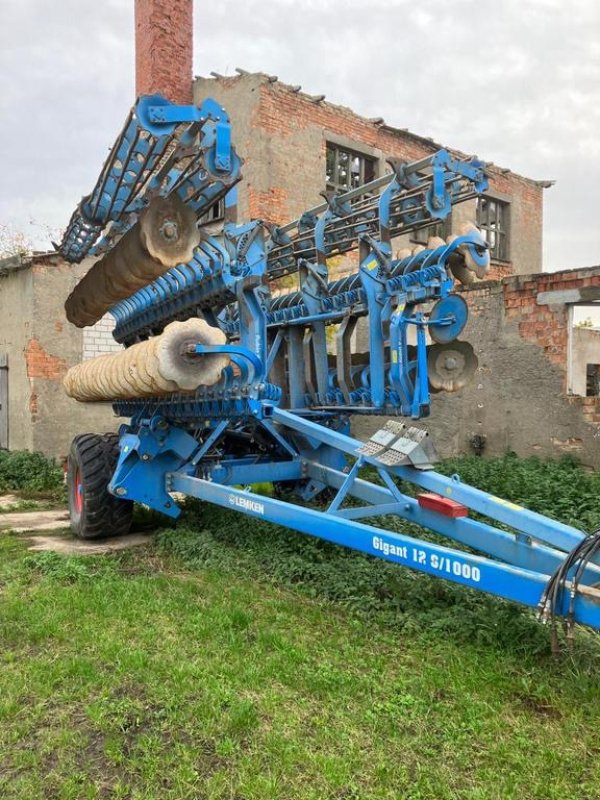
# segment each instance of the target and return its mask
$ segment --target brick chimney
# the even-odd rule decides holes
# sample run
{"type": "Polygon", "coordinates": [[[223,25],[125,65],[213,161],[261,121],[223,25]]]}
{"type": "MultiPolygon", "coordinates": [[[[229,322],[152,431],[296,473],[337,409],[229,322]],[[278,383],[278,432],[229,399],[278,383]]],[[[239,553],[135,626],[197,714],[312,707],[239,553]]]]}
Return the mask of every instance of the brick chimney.
{"type": "Polygon", "coordinates": [[[173,102],[188,104],[192,102],[193,44],[193,0],[135,0],[135,9],[136,95],[145,94],[160,93],[173,102]]]}

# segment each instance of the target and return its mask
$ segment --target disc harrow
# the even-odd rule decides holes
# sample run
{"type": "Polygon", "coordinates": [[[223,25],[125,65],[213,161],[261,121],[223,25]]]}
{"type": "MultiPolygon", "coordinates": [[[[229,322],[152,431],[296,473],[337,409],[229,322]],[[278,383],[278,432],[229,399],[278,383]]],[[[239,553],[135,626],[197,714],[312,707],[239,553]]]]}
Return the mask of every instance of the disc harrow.
{"type": "MultiPolygon", "coordinates": [[[[66,373],[65,388],[72,397],[83,402],[112,401],[116,414],[126,419],[119,433],[119,453],[107,487],[115,533],[121,533],[133,500],[176,518],[180,512],[175,498],[182,493],[268,521],[538,609],[545,622],[563,616],[569,635],[574,621],[600,628],[600,539],[493,496],[435,472],[436,451],[426,431],[413,422],[430,415],[432,393],[460,391],[478,370],[476,353],[463,336],[469,311],[459,286],[485,277],[491,263],[486,240],[474,224],[467,224],[445,240],[431,235],[426,245],[406,248],[400,238],[447,219],[454,206],[488,191],[485,163],[440,150],[410,163],[388,160],[389,172],[366,185],[341,194],[324,192],[323,201],[284,226],[236,219],[236,188],[242,163],[232,147],[229,117],[217,103],[208,99],[199,106],[176,106],[157,96],[139,98],[109,156],[94,190],[75,209],[60,248],[68,262],[94,255],[97,259],[66,301],[67,318],[79,326],[91,325],[109,310],[116,322],[114,337],[125,349],[78,364],[66,373]],[[388,418],[366,443],[351,437],[349,422],[360,414],[388,418]],[[444,545],[385,528],[390,515],[444,536],[444,545]],[[201,216],[221,197],[226,209],[223,231],[213,234],[198,225],[201,216]],[[286,501],[239,488],[266,482],[287,488],[286,501]],[[332,257],[344,256],[346,275],[330,275],[332,257]],[[305,504],[319,495],[328,497],[326,511],[305,504]]],[[[85,512],[107,498],[84,475],[101,473],[83,461],[77,438],[69,467],[74,531],[85,538],[98,536],[98,522],[85,512]]],[[[109,444],[91,437],[105,462],[109,444]]]]}

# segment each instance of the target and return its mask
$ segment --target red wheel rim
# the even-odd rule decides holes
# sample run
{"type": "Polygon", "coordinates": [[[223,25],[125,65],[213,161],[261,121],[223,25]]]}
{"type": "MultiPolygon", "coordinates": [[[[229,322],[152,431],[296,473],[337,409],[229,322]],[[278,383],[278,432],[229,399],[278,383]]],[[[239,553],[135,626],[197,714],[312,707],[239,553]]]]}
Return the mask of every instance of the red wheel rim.
{"type": "Polygon", "coordinates": [[[75,472],[74,479],[74,504],[76,512],[80,514],[83,509],[83,489],[80,472],[78,467],[75,472]]]}

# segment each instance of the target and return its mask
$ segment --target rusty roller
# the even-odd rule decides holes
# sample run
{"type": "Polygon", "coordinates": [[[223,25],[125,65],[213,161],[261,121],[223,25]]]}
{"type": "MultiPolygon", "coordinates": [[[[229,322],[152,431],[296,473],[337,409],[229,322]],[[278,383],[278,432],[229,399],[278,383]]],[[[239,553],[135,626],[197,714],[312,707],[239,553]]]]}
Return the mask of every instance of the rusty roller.
{"type": "Polygon", "coordinates": [[[219,381],[222,371],[230,360],[225,354],[190,355],[190,347],[197,344],[212,346],[224,344],[227,339],[220,329],[211,326],[202,319],[194,318],[183,322],[175,321],[169,324],[161,334],[116,353],[100,356],[73,367],[68,371],[64,379],[64,385],[67,395],[81,402],[91,402],[160,396],[182,391],[192,391],[201,386],[210,386],[219,381]]]}
{"type": "Polygon", "coordinates": [[[143,210],[137,223],[106,256],[97,261],[77,285],[66,301],[65,308],[67,319],[79,328],[94,324],[118,301],[126,298],[164,273],[167,269],[190,260],[200,239],[195,213],[175,196],[167,198],[156,198],[143,210]]]}

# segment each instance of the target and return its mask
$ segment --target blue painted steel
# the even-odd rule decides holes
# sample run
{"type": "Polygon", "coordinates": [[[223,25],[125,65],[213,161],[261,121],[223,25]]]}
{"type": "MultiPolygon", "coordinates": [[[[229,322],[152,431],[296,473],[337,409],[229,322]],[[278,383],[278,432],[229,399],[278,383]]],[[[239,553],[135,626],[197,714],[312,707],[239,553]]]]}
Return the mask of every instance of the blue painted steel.
{"type": "MultiPolygon", "coordinates": [[[[259,519],[273,522],[404,566],[535,608],[538,606],[549,576],[418,539],[396,532],[384,531],[379,528],[310,509],[177,473],[169,477],[172,489],[259,519]]],[[[574,616],[577,621],[600,628],[600,608],[597,601],[580,594],[574,602],[574,616]]],[[[566,613],[569,599],[565,597],[560,612],[566,613]]]]}
{"type": "MultiPolygon", "coordinates": [[[[411,467],[381,465],[375,458],[358,452],[363,444],[347,435],[347,430],[331,428],[259,401],[253,410],[256,424],[266,430],[280,454],[218,458],[209,455],[217,442],[230,428],[230,420],[222,420],[198,450],[197,439],[158,416],[121,437],[121,456],[110,489],[118,495],[135,499],[174,517],[179,513],[168,493],[177,490],[214,502],[435,575],[537,608],[549,577],[563,561],[568,551],[585,539],[584,533],[563,525],[428,470],[424,472],[411,467]],[[420,507],[415,499],[403,493],[392,481],[394,476],[454,498],[492,519],[512,526],[515,534],[499,529],[490,523],[466,518],[449,518],[420,507]],[[326,513],[226,488],[235,485],[250,485],[264,481],[289,481],[298,486],[298,497],[307,498],[326,486],[338,491],[326,513]],[[360,520],[391,514],[431,530],[477,551],[481,555],[432,544],[381,529],[360,520]],[[374,465],[385,479],[383,487],[357,477],[363,465],[374,465]],[[367,505],[342,507],[348,496],[361,500],[367,505]],[[357,459],[348,473],[343,453],[357,459]]],[[[600,628],[600,599],[578,593],[573,604],[573,619],[600,628]]],[[[599,582],[600,568],[590,563],[581,576],[581,585],[591,586],[599,582]]],[[[557,612],[562,614],[567,598],[562,598],[557,612]]]]}
{"type": "MultiPolygon", "coordinates": [[[[493,520],[509,526],[538,541],[543,542],[566,552],[571,551],[581,540],[584,535],[580,530],[531,511],[521,506],[477,489],[461,482],[459,476],[447,477],[431,470],[421,471],[409,467],[398,466],[387,468],[388,473],[408,481],[424,489],[452,499],[493,520]]],[[[330,428],[326,428],[306,418],[282,409],[274,409],[272,413],[273,419],[285,427],[334,447],[351,456],[355,456],[360,443],[351,437],[330,428]]],[[[380,466],[376,460],[365,456],[366,462],[376,466],[380,466]]]]}
{"type": "Polygon", "coordinates": [[[241,485],[253,485],[271,482],[297,481],[303,477],[303,464],[299,459],[291,461],[270,461],[263,463],[253,461],[249,463],[237,463],[233,460],[223,461],[207,472],[211,480],[217,483],[230,486],[241,485]]]}
{"type": "Polygon", "coordinates": [[[429,313],[428,327],[431,338],[438,343],[448,343],[456,339],[463,330],[467,322],[468,310],[466,302],[460,295],[452,294],[438,301],[429,313]]]}
{"type": "Polygon", "coordinates": [[[108,488],[115,496],[141,503],[172,517],[179,517],[180,511],[169,495],[165,481],[165,475],[172,470],[182,467],[197,448],[197,441],[183,430],[166,425],[159,417],[155,417],[141,425],[136,432],[122,434],[120,438],[120,454],[114,475],[108,488]]]}
{"type": "Polygon", "coordinates": [[[174,105],[160,95],[152,95],[139,98],[113,148],[91,194],[83,199],[71,218],[60,247],[61,254],[69,261],[79,261],[89,253],[96,255],[106,251],[135,223],[139,214],[153,196],[175,193],[201,215],[238,181],[241,163],[231,144],[230,121],[224,109],[212,99],[205,100],[199,107],[174,105]],[[101,241],[97,241],[104,227],[112,221],[113,226],[101,241]],[[192,159],[187,154],[191,148],[198,152],[192,159]]]}
{"type": "MultiPolygon", "coordinates": [[[[307,296],[319,300],[318,313],[323,314],[338,310],[342,317],[350,307],[353,311],[366,303],[360,274],[327,284],[325,258],[356,247],[360,237],[368,241],[370,249],[376,248],[376,258],[390,261],[389,238],[432,220],[426,213],[414,224],[404,224],[395,207],[407,190],[389,175],[387,187],[378,202],[370,201],[367,211],[351,212],[349,200],[357,191],[347,193],[322,208],[321,216],[309,215],[308,227],[303,226],[302,219],[294,223],[299,231],[294,239],[275,228],[264,242],[268,276],[275,276],[303,268],[313,274],[315,262],[321,270],[320,292],[310,284],[302,291],[271,299],[267,325],[284,324],[309,314],[304,302],[307,296]],[[383,212],[385,220],[380,224],[378,218],[383,212]]],[[[220,247],[212,238],[207,238],[208,250],[196,254],[189,266],[200,273],[193,282],[180,283],[177,273],[186,267],[181,265],[168,273],[177,282],[166,297],[149,287],[136,294],[133,307],[124,303],[116,304],[114,311],[119,323],[115,332],[117,340],[127,342],[128,338],[148,332],[148,328],[162,325],[178,312],[218,305],[222,307],[232,300],[230,275],[235,276],[246,255],[243,251],[249,230],[256,222],[245,226],[227,225],[222,233],[228,255],[213,252],[220,247]]],[[[445,269],[448,258],[473,237],[471,233],[448,246],[406,259],[396,260],[389,264],[389,292],[407,291],[407,301],[428,299],[418,278],[410,278],[416,267],[423,268],[439,263],[445,269]]],[[[429,184],[427,176],[417,177],[417,172],[409,172],[419,192],[423,193],[429,184]]],[[[473,169],[471,162],[463,162],[462,169],[466,174],[462,181],[481,172],[481,168],[473,169]]],[[[459,183],[460,191],[452,195],[452,202],[458,202],[468,196],[464,183],[459,183]]],[[[444,172],[444,182],[456,189],[457,172],[444,172]]],[[[239,323],[234,322],[226,328],[232,336],[239,329],[239,323]]],[[[404,167],[406,171],[423,164],[416,162],[404,167]]],[[[368,184],[361,189],[361,196],[371,190],[368,184]]],[[[476,245],[486,247],[480,236],[476,245]]],[[[415,191],[412,182],[409,190],[415,191]]]]}
{"type": "Polygon", "coordinates": [[[435,299],[454,298],[451,294],[454,284],[446,263],[473,235],[459,237],[452,244],[421,252],[418,265],[413,258],[387,261],[379,248],[375,254],[372,239],[364,239],[364,256],[357,276],[327,283],[325,265],[302,261],[300,271],[302,291],[270,299],[262,280],[269,265],[265,263],[265,247],[259,226],[252,223],[245,226],[226,226],[223,246],[209,236],[198,250],[192,262],[172,269],[156,281],[115,306],[112,310],[117,322],[115,336],[119,341],[142,331],[149,333],[160,329],[160,320],[184,314],[192,307],[213,313],[224,304],[237,302],[238,315],[232,320],[221,314],[218,322],[230,337],[240,337],[265,360],[265,375],[274,365],[267,362],[268,346],[265,327],[277,335],[286,328],[289,350],[300,347],[299,341],[290,331],[291,325],[310,326],[310,340],[303,345],[311,349],[311,358],[294,356],[292,370],[314,363],[314,372],[307,376],[308,394],[296,389],[303,383],[303,378],[290,371],[290,392],[294,392],[296,409],[305,405],[320,409],[338,407],[358,413],[405,414],[417,418],[429,412],[429,392],[427,378],[425,333],[427,326],[448,324],[444,340],[449,342],[464,325],[465,315],[459,299],[452,306],[452,313],[428,319],[415,310],[419,304],[435,299]],[[369,369],[363,376],[362,385],[344,393],[339,384],[337,371],[331,372],[328,365],[325,326],[343,321],[349,314],[354,318],[367,315],[369,322],[369,369]],[[418,332],[417,360],[408,356],[408,328],[416,325],[418,332]],[[385,339],[385,326],[390,323],[390,352],[385,339]]]}
{"type": "MultiPolygon", "coordinates": [[[[386,488],[355,477],[348,492],[352,496],[372,505],[360,509],[360,516],[376,517],[375,507],[393,509],[381,513],[389,513],[433,531],[482,553],[526,569],[548,574],[552,574],[565,558],[565,551],[538,543],[530,537],[503,531],[490,524],[466,517],[449,518],[422,508],[414,498],[400,492],[397,485],[393,483],[386,488]]],[[[343,487],[348,475],[316,464],[307,464],[306,473],[311,477],[325,478],[328,486],[338,490],[343,487]]],[[[583,583],[594,584],[600,582],[600,568],[592,564],[588,566],[583,583]]],[[[350,515],[355,509],[347,509],[340,513],[350,515]]],[[[381,476],[389,477],[388,473],[381,472],[381,476]]]]}
{"type": "MultiPolygon", "coordinates": [[[[450,478],[450,485],[461,487],[460,502],[514,527],[515,535],[478,520],[445,517],[420,507],[414,498],[404,494],[390,479],[395,475],[417,485],[425,483],[429,490],[447,488],[449,479],[430,470],[423,472],[410,467],[385,467],[374,458],[358,453],[361,443],[344,433],[270,406],[257,415],[257,421],[264,417],[268,432],[278,423],[278,437],[291,441],[285,429],[302,432],[299,451],[273,456],[216,459],[206,458],[212,446],[227,429],[228,421],[221,422],[200,453],[193,437],[156,416],[135,433],[124,433],[121,438],[121,457],[110,489],[116,494],[138,500],[175,517],[179,513],[167,492],[181,491],[315,535],[433,574],[536,607],[551,573],[561,564],[568,550],[585,538],[581,532],[508,504],[450,478]],[[302,479],[308,482],[298,494],[308,496],[318,487],[330,486],[338,491],[326,514],[292,504],[228,490],[227,486],[258,483],[265,480],[297,482],[302,479]],[[391,514],[430,529],[486,555],[479,555],[434,545],[368,525],[358,520],[391,514]],[[375,465],[381,475],[387,475],[386,486],[378,486],[357,476],[363,465],[375,465]],[[340,462],[328,465],[329,454],[345,452],[357,459],[348,473],[340,462]],[[367,505],[342,508],[344,501],[352,495],[367,505]],[[535,538],[528,533],[530,524],[535,523],[535,538]]],[[[600,605],[591,598],[577,594],[573,618],[600,628],[600,605]]],[[[600,569],[590,563],[582,576],[582,585],[598,584],[600,569]]]]}

